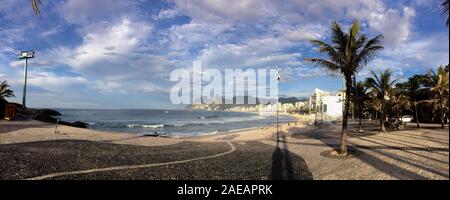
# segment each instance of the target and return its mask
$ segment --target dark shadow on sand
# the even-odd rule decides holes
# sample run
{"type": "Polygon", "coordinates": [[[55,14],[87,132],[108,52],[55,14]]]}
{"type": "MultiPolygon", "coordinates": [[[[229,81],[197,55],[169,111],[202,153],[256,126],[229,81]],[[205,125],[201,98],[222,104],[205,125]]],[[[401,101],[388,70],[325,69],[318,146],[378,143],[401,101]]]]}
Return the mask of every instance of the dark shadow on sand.
{"type": "MultiPolygon", "coordinates": [[[[381,143],[375,143],[369,139],[368,139],[363,136],[377,135],[372,133],[367,134],[361,133],[350,133],[348,136],[374,143],[375,145],[359,145],[348,142],[349,149],[354,151],[356,158],[372,166],[381,171],[400,179],[427,179],[426,177],[385,161],[370,154],[366,151],[371,151],[380,155],[385,156],[425,171],[448,178],[449,175],[428,167],[422,166],[406,157],[399,156],[393,153],[382,151],[383,150],[398,150],[428,158],[428,157],[410,151],[425,151],[440,154],[439,152],[448,152],[448,148],[429,147],[425,146],[421,147],[405,146],[398,146],[388,145],[381,143]]],[[[320,141],[325,145],[314,145],[317,146],[327,146],[333,149],[338,149],[339,145],[338,145],[340,134],[340,127],[323,126],[318,128],[312,127],[314,128],[297,129],[295,128],[288,130],[293,132],[291,137],[299,139],[315,139],[320,141]]],[[[435,158],[429,158],[431,161],[436,162],[435,158]]],[[[441,163],[447,163],[444,161],[437,161],[441,163]]],[[[390,142],[399,143],[395,141],[388,141],[390,142]]],[[[311,144],[301,144],[304,145],[313,145],[311,144]]],[[[392,132],[392,134],[396,134],[396,132],[392,132]]],[[[354,126],[349,128],[355,128],[354,126]]],[[[426,140],[428,138],[422,138],[426,140]]]]}
{"type": "Polygon", "coordinates": [[[277,144],[272,156],[272,163],[271,174],[270,179],[275,180],[293,180],[295,179],[293,171],[292,166],[291,160],[289,155],[289,151],[288,151],[284,134],[280,133],[281,134],[277,134],[277,144]],[[283,146],[282,150],[280,147],[280,142],[283,146]]]}

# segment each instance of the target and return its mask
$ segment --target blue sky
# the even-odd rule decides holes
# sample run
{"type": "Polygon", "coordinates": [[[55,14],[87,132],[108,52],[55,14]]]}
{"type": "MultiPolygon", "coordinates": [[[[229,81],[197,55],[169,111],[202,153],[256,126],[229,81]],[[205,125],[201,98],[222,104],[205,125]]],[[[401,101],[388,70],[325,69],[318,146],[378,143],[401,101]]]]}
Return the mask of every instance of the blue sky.
{"type": "Polygon", "coordinates": [[[283,80],[280,85],[280,94],[289,96],[306,97],[316,88],[335,92],[342,87],[342,79],[325,74],[321,69],[304,62],[304,58],[319,56],[307,40],[314,38],[328,41],[329,27],[332,20],[336,20],[346,28],[355,18],[361,21],[363,31],[369,35],[383,34],[385,47],[378,57],[359,73],[359,79],[365,79],[369,70],[382,70],[391,67],[398,78],[402,79],[449,62],[449,35],[438,8],[439,1],[420,0],[402,1],[360,0],[349,1],[341,0],[287,0],[282,3],[270,0],[244,0],[240,1],[218,0],[170,0],[166,1],[146,0],[127,1],[119,0],[65,0],[43,1],[42,17],[35,16],[26,0],[3,0],[0,7],[0,80],[8,80],[17,97],[8,99],[19,103],[22,97],[23,61],[18,61],[15,54],[21,50],[34,49],[37,57],[30,62],[27,101],[29,107],[75,108],[178,108],[170,103],[169,90],[175,83],[169,81],[170,72],[177,68],[190,68],[193,60],[201,60],[204,66],[211,68],[271,68],[276,65],[280,66],[283,80]]]}

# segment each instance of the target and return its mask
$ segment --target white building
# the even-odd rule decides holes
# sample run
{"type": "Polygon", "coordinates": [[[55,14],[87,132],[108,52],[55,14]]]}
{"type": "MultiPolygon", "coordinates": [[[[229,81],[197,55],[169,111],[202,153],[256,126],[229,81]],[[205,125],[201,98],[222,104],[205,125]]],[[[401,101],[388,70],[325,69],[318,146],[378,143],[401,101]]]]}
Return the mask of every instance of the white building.
{"type": "Polygon", "coordinates": [[[323,113],[327,116],[336,119],[342,118],[343,111],[342,106],[342,101],[341,97],[336,95],[337,96],[324,96],[323,99],[323,113]]]}
{"type": "Polygon", "coordinates": [[[310,114],[314,114],[311,112],[315,112],[315,119],[324,121],[323,120],[327,121],[332,120],[338,120],[342,119],[343,111],[342,94],[340,93],[333,95],[329,92],[324,91],[316,88],[314,92],[310,98],[309,106],[310,112],[310,114]]]}
{"type": "Polygon", "coordinates": [[[295,107],[296,109],[300,109],[306,106],[306,102],[295,102],[295,107]]]}
{"type": "Polygon", "coordinates": [[[316,88],[310,98],[309,106],[311,109],[318,110],[320,109],[322,100],[324,96],[329,96],[332,94],[329,92],[327,92],[316,88]]]}

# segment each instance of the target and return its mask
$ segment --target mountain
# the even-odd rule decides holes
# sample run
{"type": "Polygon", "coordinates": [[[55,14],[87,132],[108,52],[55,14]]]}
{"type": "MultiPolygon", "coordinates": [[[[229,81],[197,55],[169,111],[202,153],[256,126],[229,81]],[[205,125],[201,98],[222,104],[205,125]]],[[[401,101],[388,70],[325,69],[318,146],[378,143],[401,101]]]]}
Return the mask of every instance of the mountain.
{"type": "Polygon", "coordinates": [[[280,103],[293,103],[298,102],[301,100],[295,97],[280,97],[279,100],[280,103]]]}

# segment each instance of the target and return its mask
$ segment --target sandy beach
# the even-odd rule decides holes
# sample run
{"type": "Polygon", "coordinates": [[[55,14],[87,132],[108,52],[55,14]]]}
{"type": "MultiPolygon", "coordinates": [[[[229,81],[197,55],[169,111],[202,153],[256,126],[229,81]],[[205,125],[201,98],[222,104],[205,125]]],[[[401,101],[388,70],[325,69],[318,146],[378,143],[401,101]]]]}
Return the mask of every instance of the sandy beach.
{"type": "MultiPolygon", "coordinates": [[[[132,134],[117,132],[112,132],[100,131],[87,128],[79,128],[62,125],[58,125],[56,134],[55,131],[55,124],[46,123],[34,120],[29,120],[25,121],[0,121],[0,144],[19,143],[38,141],[65,139],[83,140],[135,145],[154,146],[174,144],[183,141],[221,142],[222,141],[237,141],[262,140],[272,138],[277,129],[277,125],[269,125],[262,127],[248,128],[244,130],[221,132],[213,134],[185,137],[158,137],[146,136],[144,137],[140,134],[132,134]]],[[[300,128],[305,126],[306,122],[301,120],[297,115],[290,115],[297,121],[288,123],[279,123],[278,127],[280,131],[292,127],[300,128]]]]}
{"type": "Polygon", "coordinates": [[[349,137],[350,148],[354,155],[345,159],[328,158],[320,153],[337,148],[339,139],[339,125],[328,125],[319,127],[309,126],[306,121],[302,121],[280,124],[278,136],[276,125],[218,134],[181,138],[154,137],[122,133],[114,133],[64,126],[57,127],[59,132],[55,134],[55,125],[31,120],[32,121],[0,121],[0,156],[2,172],[0,179],[212,179],[445,179],[449,179],[448,154],[449,156],[448,129],[441,130],[431,125],[421,129],[409,129],[392,133],[379,133],[372,127],[361,133],[352,132],[349,137]],[[65,164],[64,159],[71,160],[70,164],[65,164]],[[46,163],[51,163],[49,170],[46,163]]]}

